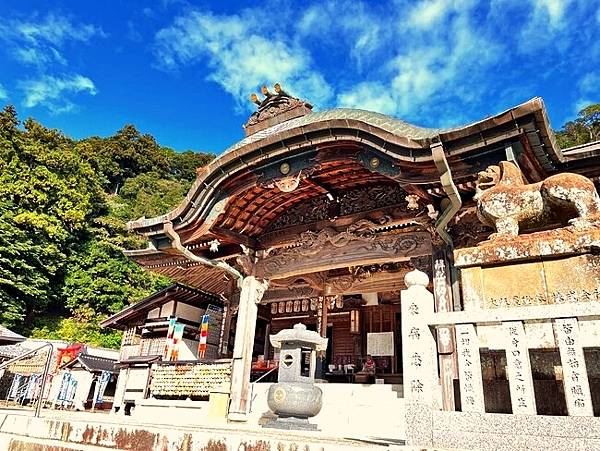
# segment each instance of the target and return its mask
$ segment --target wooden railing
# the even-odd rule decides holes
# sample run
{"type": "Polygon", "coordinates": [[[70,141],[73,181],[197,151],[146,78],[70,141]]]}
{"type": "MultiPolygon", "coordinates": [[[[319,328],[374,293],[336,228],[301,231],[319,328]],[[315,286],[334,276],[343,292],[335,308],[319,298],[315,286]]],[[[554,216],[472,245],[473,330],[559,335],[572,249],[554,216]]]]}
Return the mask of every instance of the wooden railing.
{"type": "Polygon", "coordinates": [[[119,359],[122,361],[132,357],[146,356],[159,355],[163,355],[166,342],[166,338],[161,337],[159,338],[151,338],[141,339],[138,344],[130,345],[122,345],[119,359]]]}
{"type": "Polygon", "coordinates": [[[123,361],[129,359],[129,358],[139,356],[140,354],[139,344],[135,344],[137,345],[122,345],[120,350],[119,359],[121,361],[123,361]]]}

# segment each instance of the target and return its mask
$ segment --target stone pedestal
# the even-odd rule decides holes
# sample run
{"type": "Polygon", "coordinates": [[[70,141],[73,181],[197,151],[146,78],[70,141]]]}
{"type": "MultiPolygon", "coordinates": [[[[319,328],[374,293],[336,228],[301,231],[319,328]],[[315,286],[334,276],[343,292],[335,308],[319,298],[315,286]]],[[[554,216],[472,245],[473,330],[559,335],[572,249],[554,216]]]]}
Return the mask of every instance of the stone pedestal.
{"type": "Polygon", "coordinates": [[[455,266],[460,269],[460,273],[464,306],[465,310],[503,308],[585,302],[600,301],[600,257],[596,251],[600,246],[600,230],[596,228],[583,230],[568,227],[560,229],[523,235],[510,239],[499,239],[486,241],[475,247],[455,250],[455,266]]]}
{"type": "MultiPolygon", "coordinates": [[[[565,312],[571,313],[583,304],[600,301],[600,256],[597,251],[600,247],[600,231],[596,226],[584,229],[566,227],[558,229],[526,234],[510,238],[496,238],[481,243],[476,247],[455,250],[455,263],[460,271],[465,311],[495,310],[502,326],[489,324],[478,327],[487,347],[505,350],[512,408],[514,414],[536,415],[536,404],[533,386],[532,365],[536,363],[530,359],[529,349],[559,347],[564,378],[565,393],[569,415],[591,416],[593,412],[578,324],[575,318],[564,318],[565,312]],[[535,306],[556,307],[556,320],[552,321],[552,316],[538,321],[502,321],[513,312],[535,306]]],[[[461,379],[466,376],[461,368],[461,379]]]]}

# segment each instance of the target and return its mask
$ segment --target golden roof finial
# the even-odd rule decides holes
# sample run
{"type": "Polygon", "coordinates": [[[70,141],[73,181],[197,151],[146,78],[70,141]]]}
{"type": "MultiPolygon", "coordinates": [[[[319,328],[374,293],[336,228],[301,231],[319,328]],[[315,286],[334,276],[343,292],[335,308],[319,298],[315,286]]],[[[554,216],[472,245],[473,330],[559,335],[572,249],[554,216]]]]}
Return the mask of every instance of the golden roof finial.
{"type": "Polygon", "coordinates": [[[259,107],[261,103],[256,93],[252,93],[250,96],[250,100],[257,105],[259,105],[259,107]]]}

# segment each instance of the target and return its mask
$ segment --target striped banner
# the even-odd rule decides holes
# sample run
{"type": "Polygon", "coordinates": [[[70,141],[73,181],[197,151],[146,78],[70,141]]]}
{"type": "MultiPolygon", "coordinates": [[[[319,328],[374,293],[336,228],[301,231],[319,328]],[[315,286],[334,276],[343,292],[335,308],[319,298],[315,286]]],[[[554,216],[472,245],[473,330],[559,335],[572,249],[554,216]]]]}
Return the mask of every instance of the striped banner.
{"type": "Polygon", "coordinates": [[[200,338],[198,350],[198,359],[203,359],[205,356],[207,347],[207,343],[209,324],[209,315],[203,315],[200,330],[200,338]]]}

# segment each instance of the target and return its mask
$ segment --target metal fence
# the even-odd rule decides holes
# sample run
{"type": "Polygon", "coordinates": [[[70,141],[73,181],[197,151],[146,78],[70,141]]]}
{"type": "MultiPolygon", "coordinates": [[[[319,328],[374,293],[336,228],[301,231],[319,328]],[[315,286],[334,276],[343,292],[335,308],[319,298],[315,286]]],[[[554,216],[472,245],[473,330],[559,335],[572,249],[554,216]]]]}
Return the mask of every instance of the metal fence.
{"type": "Polygon", "coordinates": [[[34,349],[0,364],[0,399],[4,402],[7,407],[11,406],[30,407],[35,408],[35,416],[39,416],[42,406],[50,401],[50,380],[54,376],[50,374],[50,367],[54,349],[52,343],[47,343],[35,349],[34,349]],[[43,366],[37,365],[28,366],[22,364],[28,360],[31,361],[35,356],[42,357],[43,366]]]}

